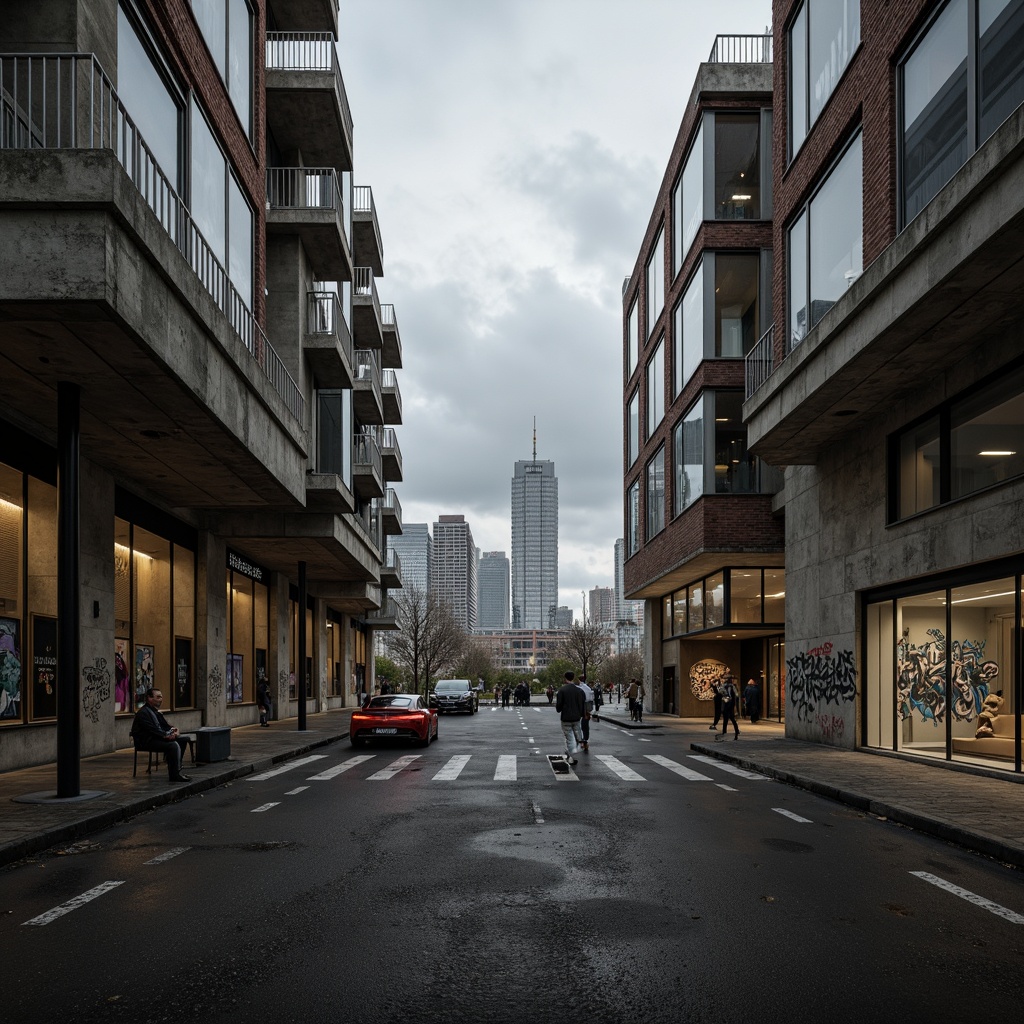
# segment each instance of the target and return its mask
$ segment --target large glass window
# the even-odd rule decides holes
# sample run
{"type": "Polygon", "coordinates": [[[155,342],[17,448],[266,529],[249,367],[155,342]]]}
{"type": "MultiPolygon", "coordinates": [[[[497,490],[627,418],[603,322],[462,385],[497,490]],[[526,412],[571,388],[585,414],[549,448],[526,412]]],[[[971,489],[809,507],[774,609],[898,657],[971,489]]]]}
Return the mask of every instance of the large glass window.
{"type": "Polygon", "coordinates": [[[0,723],[21,722],[25,708],[23,699],[25,650],[24,582],[25,503],[23,474],[0,463],[0,723]]]}
{"type": "Polygon", "coordinates": [[[674,480],[674,498],[675,514],[679,514],[702,495],[704,490],[704,401],[702,395],[675,427],[673,442],[674,480]]]}
{"type": "Polygon", "coordinates": [[[318,419],[317,424],[317,449],[318,453],[317,468],[319,473],[332,473],[341,477],[347,484],[351,484],[352,435],[351,391],[346,389],[322,389],[317,392],[318,419]]]}
{"type": "Polygon", "coordinates": [[[715,254],[715,355],[723,357],[742,357],[749,353],[759,338],[758,312],[759,258],[757,254],[731,254],[719,252],[715,254]]]}
{"type": "Polygon", "coordinates": [[[765,569],[763,575],[764,599],[764,622],[769,623],[785,623],[785,598],[786,594],[785,571],[782,567],[777,569],[765,569]]]}
{"type": "Polygon", "coordinates": [[[705,581],[705,628],[712,628],[724,625],[725,620],[724,572],[720,572],[708,577],[705,581]]]}
{"type": "Polygon", "coordinates": [[[647,436],[651,437],[664,417],[665,402],[664,341],[662,337],[658,342],[653,354],[647,364],[646,379],[647,389],[646,393],[647,415],[647,436]]]}
{"type": "Polygon", "coordinates": [[[633,301],[627,319],[627,379],[631,377],[637,366],[638,360],[638,300],[633,301]]]}
{"type": "Polygon", "coordinates": [[[749,220],[761,217],[760,174],[760,112],[731,114],[715,113],[715,163],[714,168],[715,194],[714,198],[716,220],[749,220]]]}
{"type": "Polygon", "coordinates": [[[1024,100],[1024,5],[1018,0],[979,0],[978,20],[979,24],[979,93],[980,115],[979,122],[980,142],[984,142],[1024,100]]]}
{"type": "Polygon", "coordinates": [[[639,499],[640,483],[638,479],[629,489],[627,497],[627,528],[626,533],[627,555],[633,555],[640,549],[639,499]]]}
{"type": "Polygon", "coordinates": [[[665,524],[665,449],[662,445],[646,467],[646,535],[648,540],[662,531],[665,524]]]}
{"type": "Polygon", "coordinates": [[[664,287],[665,271],[664,248],[664,227],[658,235],[647,265],[646,274],[647,318],[647,336],[650,337],[653,332],[657,319],[664,305],[664,287]]]}
{"type": "Polygon", "coordinates": [[[756,569],[732,569],[730,573],[730,587],[731,621],[735,623],[758,623],[762,621],[762,572],[756,569]]]}
{"type": "Polygon", "coordinates": [[[696,370],[704,356],[704,311],[703,262],[697,268],[674,312],[674,393],[679,394],[696,370]]]}
{"type": "Polygon", "coordinates": [[[193,12],[217,68],[225,84],[243,126],[248,134],[252,132],[253,80],[253,15],[245,0],[192,0],[193,12]]]}
{"type": "Polygon", "coordinates": [[[742,419],[743,392],[719,391],[714,393],[715,417],[715,489],[717,493],[755,493],[759,490],[758,461],[747,448],[745,426],[742,419]]]}
{"type": "Polygon", "coordinates": [[[790,76],[790,114],[791,152],[796,153],[810,127],[815,123],[860,43],[860,0],[806,0],[791,24],[789,36],[790,76]]]}
{"type": "Polygon", "coordinates": [[[639,452],[639,390],[633,392],[628,404],[627,423],[627,467],[632,465],[637,459],[639,452]]]}
{"type": "Polygon", "coordinates": [[[859,276],[863,268],[862,142],[859,132],[789,231],[789,262],[788,295],[791,347],[800,341],[859,276]]]}
{"type": "Polygon", "coordinates": [[[229,618],[228,625],[226,679],[226,696],[228,704],[253,703],[255,699],[255,688],[258,681],[267,676],[267,664],[269,635],[269,609],[268,590],[265,582],[229,568],[227,584],[229,618]]]}
{"type": "Polygon", "coordinates": [[[675,214],[677,218],[677,230],[674,232],[677,246],[674,263],[674,271],[678,272],[704,218],[703,173],[704,156],[703,151],[703,129],[701,125],[697,132],[692,146],[687,156],[682,175],[676,191],[675,214]]]}

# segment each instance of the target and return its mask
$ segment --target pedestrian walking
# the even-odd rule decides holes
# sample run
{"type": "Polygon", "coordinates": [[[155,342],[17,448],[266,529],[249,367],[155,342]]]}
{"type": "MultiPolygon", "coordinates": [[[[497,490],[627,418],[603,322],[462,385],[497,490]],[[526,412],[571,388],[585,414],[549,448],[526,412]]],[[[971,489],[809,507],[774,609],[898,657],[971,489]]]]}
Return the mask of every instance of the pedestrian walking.
{"type": "Polygon", "coordinates": [[[748,681],[743,693],[745,708],[747,716],[752,724],[756,724],[761,715],[761,694],[760,687],[755,679],[752,676],[748,681]]]}
{"type": "Polygon", "coordinates": [[[594,706],[593,721],[600,721],[600,711],[604,703],[603,696],[603,688],[601,682],[596,680],[593,687],[594,693],[594,706]]]}
{"type": "Polygon", "coordinates": [[[269,684],[265,676],[261,675],[256,688],[256,697],[259,713],[259,724],[263,727],[269,727],[268,717],[271,712],[271,696],[269,684]]]}
{"type": "Polygon", "coordinates": [[[579,688],[583,691],[585,700],[584,707],[584,714],[581,723],[582,736],[583,738],[582,747],[584,751],[589,751],[590,731],[590,725],[595,705],[595,696],[593,688],[587,682],[585,676],[581,675],[578,684],[579,688]]]}
{"type": "Polygon", "coordinates": [[[633,678],[630,682],[626,692],[630,717],[632,721],[642,722],[643,702],[646,693],[645,688],[640,680],[633,678]]]}
{"type": "Polygon", "coordinates": [[[574,683],[575,673],[567,670],[564,675],[564,684],[556,693],[555,706],[560,716],[561,727],[565,741],[565,759],[569,765],[577,765],[578,761],[575,756],[582,741],[581,723],[585,708],[584,691],[574,683]]]}
{"type": "Polygon", "coordinates": [[[547,699],[550,706],[553,702],[555,693],[553,686],[549,684],[546,690],[547,699]]]}
{"type": "Polygon", "coordinates": [[[722,732],[716,735],[716,740],[723,738],[726,734],[730,720],[734,729],[734,739],[738,739],[739,731],[735,712],[738,699],[738,693],[732,674],[727,674],[723,679],[719,688],[722,704],[722,732]]]}
{"type": "Polygon", "coordinates": [[[721,679],[718,683],[714,684],[713,706],[714,712],[714,718],[713,722],[709,728],[710,731],[716,731],[721,718],[722,710],[722,699],[720,691],[721,679]]]}

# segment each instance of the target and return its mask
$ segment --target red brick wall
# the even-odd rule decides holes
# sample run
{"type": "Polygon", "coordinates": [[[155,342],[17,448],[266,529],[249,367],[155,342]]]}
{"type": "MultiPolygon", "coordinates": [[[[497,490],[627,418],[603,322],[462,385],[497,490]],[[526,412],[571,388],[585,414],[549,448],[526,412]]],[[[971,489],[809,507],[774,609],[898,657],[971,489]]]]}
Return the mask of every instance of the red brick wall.
{"type": "Polygon", "coordinates": [[[177,74],[182,85],[195,94],[230,161],[255,214],[254,311],[258,321],[265,325],[264,289],[265,285],[265,73],[264,42],[266,29],[264,0],[250,0],[255,12],[253,70],[253,136],[250,140],[236,113],[226,87],[212,58],[192,13],[189,0],[145,0],[150,26],[161,44],[164,54],[177,74]]]}

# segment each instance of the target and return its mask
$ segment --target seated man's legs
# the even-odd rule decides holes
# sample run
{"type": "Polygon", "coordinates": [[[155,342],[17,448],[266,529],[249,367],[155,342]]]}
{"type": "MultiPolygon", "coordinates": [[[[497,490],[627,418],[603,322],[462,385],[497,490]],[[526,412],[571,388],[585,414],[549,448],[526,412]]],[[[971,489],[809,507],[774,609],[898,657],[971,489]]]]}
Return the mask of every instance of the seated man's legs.
{"type": "Polygon", "coordinates": [[[182,740],[169,740],[162,742],[154,742],[145,748],[165,755],[168,767],[168,776],[170,780],[176,779],[181,773],[183,744],[187,742],[182,740]]]}

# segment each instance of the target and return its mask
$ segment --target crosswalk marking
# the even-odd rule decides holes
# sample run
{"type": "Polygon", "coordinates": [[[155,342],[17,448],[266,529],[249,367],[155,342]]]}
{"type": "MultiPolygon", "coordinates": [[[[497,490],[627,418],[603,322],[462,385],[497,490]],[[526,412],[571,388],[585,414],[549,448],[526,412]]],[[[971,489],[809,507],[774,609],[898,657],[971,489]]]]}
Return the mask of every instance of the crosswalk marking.
{"type": "Polygon", "coordinates": [[[921,871],[911,871],[910,874],[957,896],[1014,924],[1024,924],[1024,916],[970,891],[965,889],[929,872],[921,871]]]}
{"type": "Polygon", "coordinates": [[[516,781],[517,777],[517,755],[500,755],[494,775],[494,781],[516,781]]]}
{"type": "Polygon", "coordinates": [[[647,781],[644,777],[626,765],[617,758],[610,755],[597,755],[597,759],[603,763],[615,774],[620,778],[626,781],[647,781]]]}
{"type": "Polygon", "coordinates": [[[253,809],[251,813],[260,813],[265,812],[271,809],[276,806],[278,806],[279,802],[269,802],[253,809]]]}
{"type": "Polygon", "coordinates": [[[650,760],[691,781],[710,781],[709,777],[694,770],[660,755],[644,755],[650,760]]]}
{"type": "Polygon", "coordinates": [[[279,767],[254,775],[249,776],[247,781],[262,781],[276,776],[311,763],[318,760],[325,759],[327,755],[319,754],[317,755],[312,755],[289,762],[279,767]]]}
{"type": "Polygon", "coordinates": [[[772,808],[773,811],[793,820],[794,821],[800,823],[811,823],[811,820],[803,817],[793,812],[783,808],[772,808]]]}
{"type": "Polygon", "coordinates": [[[307,781],[327,781],[359,764],[374,758],[376,755],[369,754],[355,756],[340,764],[328,769],[314,776],[308,777],[307,781]]]}
{"type": "Polygon", "coordinates": [[[470,759],[471,755],[457,755],[452,757],[442,769],[432,777],[434,781],[450,781],[456,779],[468,763],[470,759]]]}
{"type": "Polygon", "coordinates": [[[688,755],[693,759],[712,766],[742,778],[767,781],[768,780],[766,776],[741,768],[715,758],[704,755],[688,755]]]}
{"type": "Polygon", "coordinates": [[[368,781],[384,781],[389,780],[409,766],[421,756],[417,755],[407,755],[400,758],[387,767],[368,777],[368,781]]]}
{"type": "Polygon", "coordinates": [[[23,925],[34,926],[43,926],[117,887],[125,883],[123,879],[118,881],[107,881],[70,900],[65,903],[23,923],[23,925]]]}
{"type": "Polygon", "coordinates": [[[188,851],[191,847],[177,847],[172,848],[157,856],[145,862],[144,865],[155,865],[163,863],[183,853],[188,851]]]}

